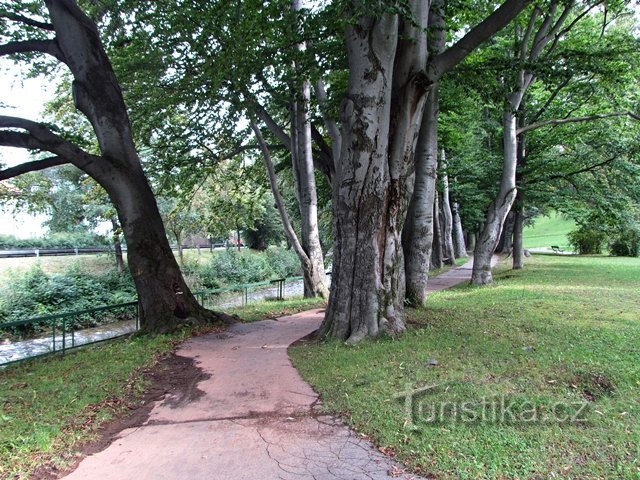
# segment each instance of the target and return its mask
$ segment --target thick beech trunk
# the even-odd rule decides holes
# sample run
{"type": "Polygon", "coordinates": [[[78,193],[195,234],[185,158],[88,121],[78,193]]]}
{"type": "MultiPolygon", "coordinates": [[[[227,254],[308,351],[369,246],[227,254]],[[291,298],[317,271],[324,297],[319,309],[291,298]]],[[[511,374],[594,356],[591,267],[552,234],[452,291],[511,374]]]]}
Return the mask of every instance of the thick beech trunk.
{"type": "Polygon", "coordinates": [[[434,204],[436,192],[437,152],[438,90],[437,85],[432,89],[427,98],[415,153],[415,177],[413,194],[410,202],[402,236],[405,259],[406,291],[406,299],[409,305],[418,306],[425,302],[427,293],[428,274],[431,267],[432,246],[434,242],[434,204]]]}
{"type": "Polygon", "coordinates": [[[442,200],[441,206],[442,216],[442,234],[443,256],[443,262],[447,265],[455,265],[455,255],[453,237],[453,216],[450,203],[449,190],[449,184],[446,163],[445,150],[441,149],[441,156],[443,191],[441,196],[442,200]]]}
{"type": "Polygon", "coordinates": [[[529,0],[509,0],[455,44],[441,54],[428,59],[426,28],[428,21],[435,27],[432,32],[436,36],[441,30],[434,23],[442,24],[442,1],[426,2],[411,0],[404,5],[412,10],[403,22],[389,10],[355,0],[348,3],[355,20],[346,27],[346,38],[349,78],[345,100],[342,107],[342,150],[333,185],[334,233],[334,261],[330,300],[319,334],[353,342],[382,333],[392,334],[404,330],[405,264],[400,238],[413,188],[412,175],[416,141],[421,124],[426,96],[443,73],[451,69],[479,44],[505,25],[526,6],[529,0]]]}
{"type": "MultiPolygon", "coordinates": [[[[320,334],[353,342],[382,333],[394,334],[404,330],[404,260],[400,236],[409,196],[407,183],[425,99],[424,86],[415,80],[415,74],[423,69],[426,61],[426,36],[409,22],[400,25],[397,16],[386,13],[377,18],[364,17],[347,29],[347,44],[350,74],[347,97],[343,105],[342,151],[333,186],[334,242],[333,274],[330,300],[320,334]],[[399,31],[405,33],[396,58],[396,45],[399,31]]],[[[416,1],[415,19],[426,27],[426,5],[416,1]]]]}
{"type": "Polygon", "coordinates": [[[453,224],[453,243],[455,255],[455,258],[462,258],[467,257],[465,238],[465,234],[462,226],[460,214],[459,209],[459,205],[457,202],[453,202],[452,206],[453,224]]]}
{"type": "Polygon", "coordinates": [[[114,205],[127,242],[128,263],[138,292],[141,330],[151,332],[163,332],[173,330],[179,323],[212,319],[214,315],[200,306],[186,285],[169,245],[153,193],[144,174],[133,142],[129,120],[118,83],[101,43],[96,25],[71,1],[46,0],[46,4],[56,33],[56,43],[73,75],[73,93],[76,107],[87,116],[95,131],[102,156],[87,162],[79,161],[77,165],[96,180],[106,190],[114,205]]]}

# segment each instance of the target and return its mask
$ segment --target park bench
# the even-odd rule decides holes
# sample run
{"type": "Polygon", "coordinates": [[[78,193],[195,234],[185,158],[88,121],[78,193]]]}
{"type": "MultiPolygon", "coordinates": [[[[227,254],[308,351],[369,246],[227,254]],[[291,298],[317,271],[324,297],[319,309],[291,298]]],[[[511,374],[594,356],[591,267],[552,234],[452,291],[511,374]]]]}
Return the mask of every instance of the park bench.
{"type": "Polygon", "coordinates": [[[551,246],[552,251],[555,253],[560,254],[564,252],[564,250],[558,246],[551,246]]]}

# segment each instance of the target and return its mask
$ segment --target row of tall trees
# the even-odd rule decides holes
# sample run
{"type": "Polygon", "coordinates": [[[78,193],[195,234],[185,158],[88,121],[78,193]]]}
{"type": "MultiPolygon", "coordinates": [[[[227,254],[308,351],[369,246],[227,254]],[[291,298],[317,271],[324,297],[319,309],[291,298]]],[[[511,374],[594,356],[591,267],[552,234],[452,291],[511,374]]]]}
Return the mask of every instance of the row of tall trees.
{"type": "MultiPolygon", "coordinates": [[[[47,152],[48,156],[0,172],[1,179],[70,162],[97,181],[110,196],[129,247],[129,263],[139,292],[144,329],[165,331],[184,321],[202,321],[220,316],[200,308],[184,283],[164,233],[161,215],[138,154],[142,152],[146,171],[160,184],[172,185],[177,197],[186,198],[206,182],[219,182],[214,173],[240,154],[255,166],[262,161],[288,241],[298,253],[305,275],[305,294],[327,296],[320,230],[324,200],[330,199],[333,227],[331,292],[321,334],[353,342],[383,333],[395,334],[404,330],[404,305],[424,303],[430,265],[464,255],[465,236],[475,242],[473,282],[491,282],[490,261],[509,211],[513,209],[515,255],[521,267],[525,193],[535,203],[535,186],[555,192],[552,183],[603,171],[625,155],[625,166],[635,165],[634,149],[621,140],[615,160],[593,162],[582,156],[584,167],[558,170],[552,160],[585,148],[607,155],[608,146],[585,141],[575,133],[565,139],[547,133],[597,120],[612,125],[634,118],[634,83],[625,78],[611,88],[613,71],[636,68],[627,59],[635,43],[624,20],[625,4],[550,0],[507,0],[494,11],[492,2],[478,2],[472,7],[414,0],[369,2],[337,1],[306,7],[300,0],[209,2],[204,5],[169,1],[107,0],[78,5],[72,0],[12,2],[1,11],[3,43],[0,54],[31,63],[39,71],[61,71],[55,64],[66,65],[75,108],[87,119],[96,137],[86,142],[71,135],[80,120],[67,123],[67,130],[14,117],[0,117],[0,144],[47,152]],[[291,223],[291,205],[280,193],[283,175],[292,179],[298,228],[291,223]]],[[[547,205],[561,202],[561,194],[547,195],[547,205]]]]}

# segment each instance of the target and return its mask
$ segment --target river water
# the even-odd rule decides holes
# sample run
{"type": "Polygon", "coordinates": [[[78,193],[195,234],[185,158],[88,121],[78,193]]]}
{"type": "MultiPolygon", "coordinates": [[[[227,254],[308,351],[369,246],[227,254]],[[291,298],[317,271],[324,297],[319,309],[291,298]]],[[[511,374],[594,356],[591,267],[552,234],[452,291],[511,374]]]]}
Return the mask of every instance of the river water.
{"type": "MultiPolygon", "coordinates": [[[[66,348],[83,345],[113,338],[134,332],[136,328],[135,320],[126,320],[128,321],[113,322],[99,326],[75,331],[72,335],[69,331],[64,338],[58,334],[54,340],[51,333],[46,336],[13,342],[9,341],[0,344],[0,366],[4,364],[27,358],[45,354],[58,350],[62,350],[64,342],[66,348]]],[[[208,298],[206,304],[207,308],[225,309],[235,307],[242,306],[244,301],[242,292],[228,292],[220,295],[210,302],[208,298]]],[[[248,292],[247,297],[248,303],[278,297],[278,289],[275,285],[260,288],[248,292]]],[[[285,283],[284,297],[289,298],[303,295],[303,280],[295,280],[285,283]]]]}

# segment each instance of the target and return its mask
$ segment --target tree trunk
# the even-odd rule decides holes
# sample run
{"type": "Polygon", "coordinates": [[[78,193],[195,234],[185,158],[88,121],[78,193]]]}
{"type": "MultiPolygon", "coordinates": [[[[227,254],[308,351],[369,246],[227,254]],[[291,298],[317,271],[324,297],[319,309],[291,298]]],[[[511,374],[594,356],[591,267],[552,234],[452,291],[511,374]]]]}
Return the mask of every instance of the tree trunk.
{"type": "Polygon", "coordinates": [[[453,241],[453,215],[451,209],[449,193],[449,184],[447,170],[445,151],[443,147],[441,150],[441,166],[443,186],[441,209],[442,211],[442,226],[443,262],[447,265],[455,265],[455,255],[453,241]]]}
{"type": "Polygon", "coordinates": [[[324,267],[324,259],[319,237],[319,233],[317,213],[317,193],[312,152],[311,123],[309,116],[310,100],[310,81],[304,80],[302,88],[302,101],[294,101],[294,111],[292,117],[292,155],[294,178],[301,220],[301,228],[302,246],[309,260],[307,268],[303,268],[304,286],[304,296],[308,298],[318,296],[328,299],[329,293],[324,267]]]}
{"type": "Polygon", "coordinates": [[[453,224],[453,242],[454,248],[455,258],[462,258],[467,257],[466,247],[465,240],[465,234],[462,226],[460,214],[459,209],[459,205],[457,202],[453,202],[452,206],[453,224]]]}
{"type": "Polygon", "coordinates": [[[419,28],[408,22],[400,23],[401,45],[396,56],[399,27],[398,17],[389,13],[382,14],[379,18],[361,18],[358,23],[347,28],[347,47],[350,73],[348,90],[342,113],[343,127],[341,159],[333,185],[334,231],[334,264],[330,300],[319,334],[355,343],[367,336],[374,337],[382,333],[394,334],[404,330],[404,260],[401,243],[401,233],[410,194],[408,180],[425,99],[424,86],[414,80],[416,72],[423,71],[426,61],[426,37],[423,32],[428,12],[423,2],[414,2],[414,18],[419,28]]]}
{"type": "Polygon", "coordinates": [[[93,126],[102,155],[89,162],[79,162],[78,166],[98,182],[106,190],[114,205],[127,242],[129,267],[132,273],[138,295],[141,330],[148,332],[164,332],[172,330],[180,323],[215,319],[215,315],[200,306],[186,285],[168,242],[155,198],[144,174],[134,145],[127,113],[118,83],[109,61],[102,47],[96,26],[73,2],[48,0],[46,2],[56,34],[56,43],[73,75],[73,91],[76,108],[84,113],[93,126]]]}
{"type": "Polygon", "coordinates": [[[524,255],[523,238],[524,218],[525,214],[524,209],[524,204],[517,199],[516,200],[516,204],[513,235],[513,269],[522,269],[524,266],[524,255]]]}
{"type": "Polygon", "coordinates": [[[468,231],[466,235],[466,243],[468,251],[474,251],[475,249],[477,233],[474,231],[468,231]]]}
{"type": "Polygon", "coordinates": [[[437,192],[434,198],[433,213],[433,238],[431,252],[430,265],[429,269],[432,270],[438,269],[443,267],[443,250],[442,227],[439,202],[439,196],[437,192]]]}
{"type": "Polygon", "coordinates": [[[415,177],[413,194],[409,206],[406,221],[403,230],[402,239],[405,258],[406,292],[406,299],[409,305],[416,306],[424,304],[427,293],[428,273],[431,267],[432,246],[434,241],[434,204],[436,192],[437,157],[438,88],[436,84],[429,94],[426,103],[415,153],[415,177]]]}
{"type": "Polygon", "coordinates": [[[120,234],[121,228],[115,216],[111,216],[110,220],[112,225],[113,237],[114,250],[115,254],[116,266],[118,272],[120,273],[124,272],[125,265],[123,257],[122,244],[121,246],[120,234]]]}
{"type": "Polygon", "coordinates": [[[497,247],[496,248],[496,253],[510,253],[512,248],[513,242],[513,234],[514,218],[515,214],[513,208],[508,214],[505,220],[497,247]]]}
{"type": "Polygon", "coordinates": [[[489,206],[484,227],[479,235],[474,252],[474,259],[471,283],[479,285],[492,283],[491,259],[497,245],[506,217],[510,211],[516,195],[516,186],[515,179],[517,158],[516,125],[516,117],[515,112],[518,107],[509,101],[503,114],[503,136],[504,150],[503,167],[500,188],[499,192],[489,206]]]}

